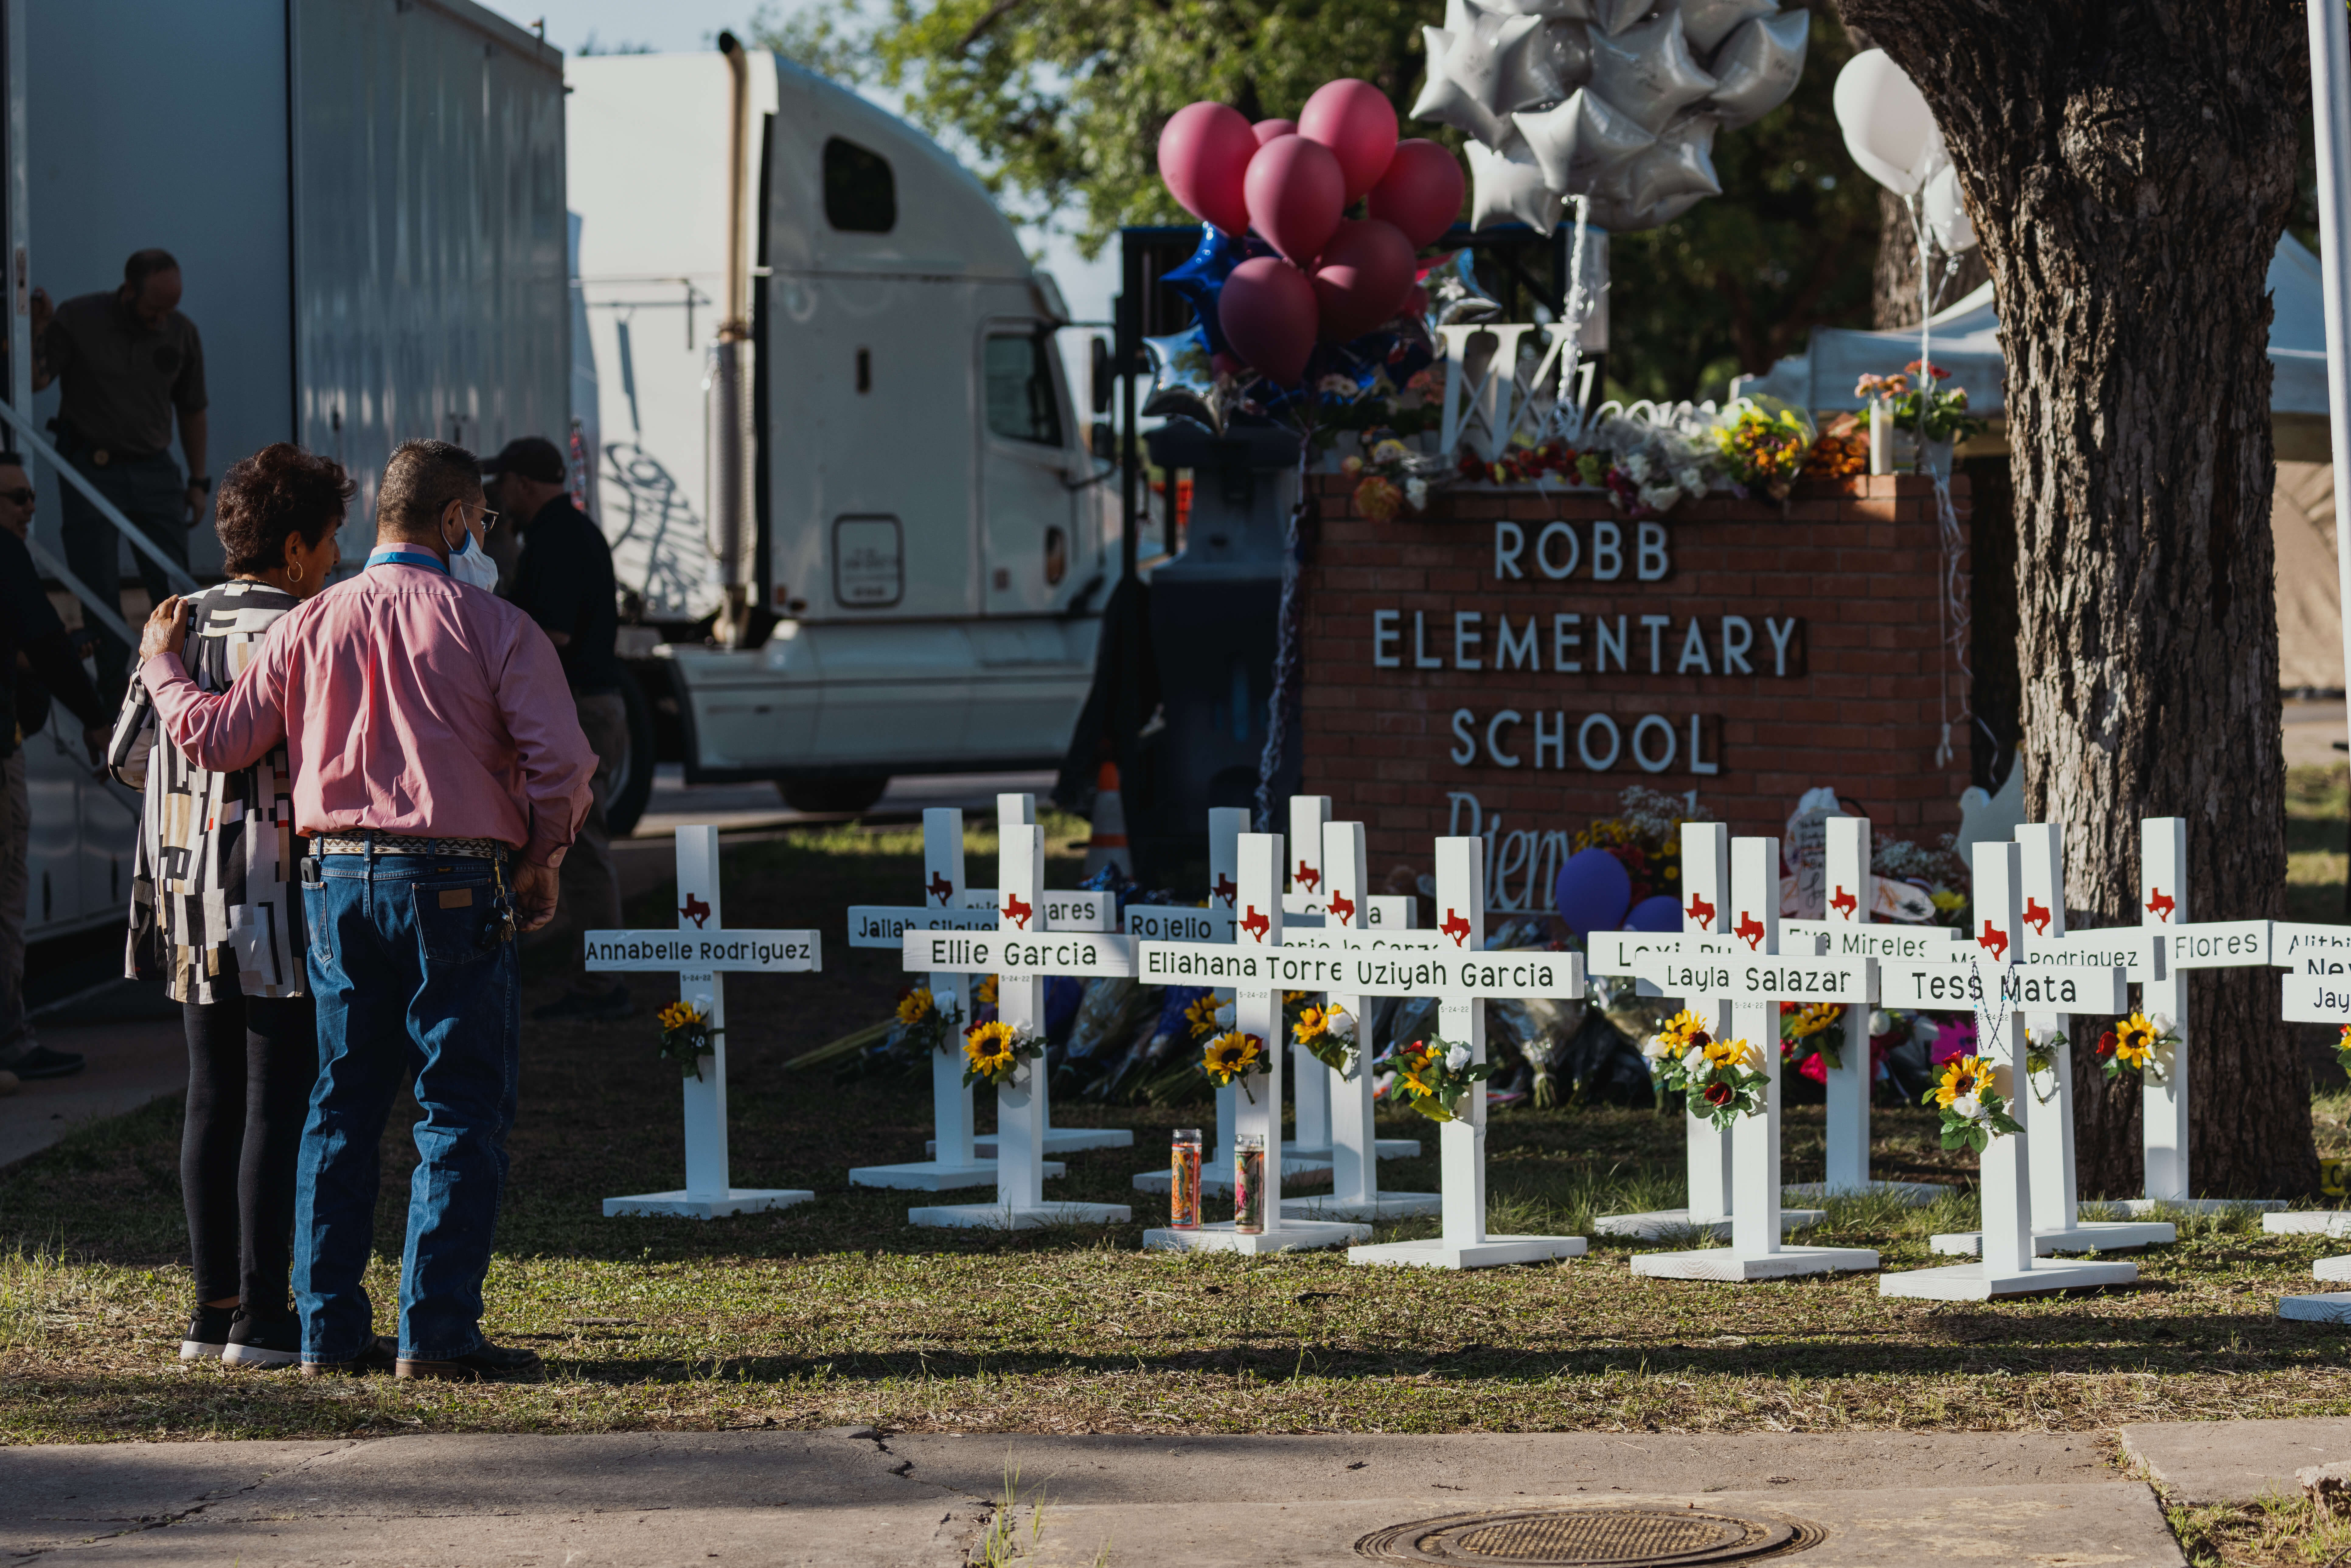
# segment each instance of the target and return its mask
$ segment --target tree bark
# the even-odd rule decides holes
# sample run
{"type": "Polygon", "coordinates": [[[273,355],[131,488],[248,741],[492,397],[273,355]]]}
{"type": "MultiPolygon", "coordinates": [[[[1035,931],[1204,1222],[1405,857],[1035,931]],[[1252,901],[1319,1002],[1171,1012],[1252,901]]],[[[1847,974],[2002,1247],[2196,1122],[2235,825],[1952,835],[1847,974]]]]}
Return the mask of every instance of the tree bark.
{"type": "MultiPolygon", "coordinates": [[[[1879,191],[1880,238],[1873,277],[1873,326],[1881,330],[1916,327],[1920,319],[1919,260],[1915,230],[1904,202],[1888,191],[1879,191]]],[[[1944,277],[1944,258],[1935,257],[1940,287],[1936,309],[1949,306],[1980,287],[1990,276],[1980,244],[1953,259],[1957,266],[1944,277]]]]}
{"type": "MultiPolygon", "coordinates": [[[[2026,814],[2065,826],[2069,902],[2076,926],[2137,925],[2139,821],[2186,816],[2195,919],[2274,917],[2283,913],[2284,846],[2273,544],[2267,522],[2273,477],[2265,271],[2295,197],[2297,134],[2310,114],[2303,8],[2285,0],[1840,0],[1842,11],[1917,80],[1944,130],[1995,286],[2007,357],[2006,402],[2016,501],[2026,814]]],[[[2317,1180],[2304,1075],[2281,1022],[2276,971],[2241,968],[2199,974],[2190,991],[2191,1187],[2199,1193],[2246,1197],[2308,1193],[2317,1180]]],[[[2083,1019],[2074,1055],[2082,1192],[2125,1196],[2141,1190],[2137,1093],[2108,1092],[2087,1048],[2097,1026],[2083,1019]]]]}

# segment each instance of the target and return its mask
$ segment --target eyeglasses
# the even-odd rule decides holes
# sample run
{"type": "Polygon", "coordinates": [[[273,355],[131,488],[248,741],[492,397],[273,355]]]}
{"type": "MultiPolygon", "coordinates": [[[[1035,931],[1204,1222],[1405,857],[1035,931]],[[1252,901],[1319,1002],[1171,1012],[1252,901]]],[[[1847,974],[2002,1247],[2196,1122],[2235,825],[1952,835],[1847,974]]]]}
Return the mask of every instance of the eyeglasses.
{"type": "Polygon", "coordinates": [[[484,503],[469,503],[462,502],[456,503],[463,508],[469,507],[477,508],[477,514],[483,532],[486,536],[494,528],[502,516],[501,512],[490,508],[484,503]]]}
{"type": "Polygon", "coordinates": [[[36,500],[36,492],[28,486],[6,490],[0,490],[0,499],[20,507],[33,505],[36,500]]]}

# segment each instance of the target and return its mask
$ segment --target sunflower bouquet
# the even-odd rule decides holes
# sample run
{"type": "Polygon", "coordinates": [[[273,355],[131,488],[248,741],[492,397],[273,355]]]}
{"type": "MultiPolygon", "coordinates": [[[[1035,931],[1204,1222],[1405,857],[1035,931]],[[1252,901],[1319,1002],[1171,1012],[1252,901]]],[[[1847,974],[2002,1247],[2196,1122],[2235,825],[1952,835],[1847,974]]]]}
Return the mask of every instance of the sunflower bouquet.
{"type": "Polygon", "coordinates": [[[1233,1028],[1235,1003],[1228,998],[1219,1000],[1215,991],[1207,991],[1194,999],[1184,1010],[1186,1022],[1195,1040],[1204,1042],[1233,1028]]]}
{"type": "Polygon", "coordinates": [[[1946,1062],[1940,1082],[1922,1095],[1922,1103],[1938,1106],[1941,1113],[1942,1146],[1948,1150],[1968,1147],[1980,1155],[1995,1136],[2021,1133],[2022,1127],[2008,1113],[2008,1099],[1997,1092],[1994,1066],[1980,1056],[1966,1055],[1946,1062]]]}
{"type": "Polygon", "coordinates": [[[1264,1067],[1266,1059],[1265,1043],[1259,1037],[1229,1028],[1206,1042],[1201,1067],[1213,1084],[1221,1089],[1239,1082],[1251,1104],[1255,1096],[1245,1080],[1264,1067]]]}
{"type": "Polygon", "coordinates": [[[2335,1051],[2338,1064],[2347,1072],[2351,1072],[2351,1025],[2344,1025],[2335,1047],[2335,1051]]]}
{"type": "Polygon", "coordinates": [[[1043,1055],[1044,1040],[999,1019],[978,1024],[965,1032],[963,1048],[967,1063],[963,1082],[967,1086],[985,1082],[1000,1089],[1011,1083],[1022,1064],[1043,1055]]]}
{"type": "Polygon", "coordinates": [[[2179,1039],[2174,1021],[2166,1014],[2134,1012],[2100,1034],[2097,1050],[2106,1076],[2111,1081],[2128,1071],[2152,1076],[2158,1084],[2167,1079],[2179,1039]]]}
{"type": "Polygon", "coordinates": [[[679,1064],[682,1075],[701,1079],[700,1056],[713,1052],[725,1029],[712,1025],[709,1016],[683,999],[664,1007],[657,1017],[661,1029],[658,1055],[679,1064]]]}
{"type": "Polygon", "coordinates": [[[1442,1124],[1458,1119],[1461,1101],[1473,1085],[1492,1076],[1497,1064],[1476,1062],[1468,1046],[1432,1038],[1400,1047],[1390,1062],[1395,1073],[1392,1086],[1408,1098],[1411,1108],[1430,1120],[1442,1124]]]}
{"type": "Polygon", "coordinates": [[[947,1052],[961,1026],[961,1010],[952,1000],[943,1009],[927,987],[914,987],[902,993],[894,1013],[899,1039],[919,1053],[947,1052]]]}
{"type": "Polygon", "coordinates": [[[1843,1068],[1840,1047],[1844,1008],[1843,1004],[1784,1001],[1780,1004],[1779,1030],[1782,1061],[1811,1076],[1824,1079],[1824,1071],[1843,1068]],[[1818,1059],[1819,1067],[1805,1071],[1813,1059],[1818,1059]]]}
{"type": "Polygon", "coordinates": [[[1291,1025],[1292,1039],[1317,1060],[1344,1076],[1353,1073],[1357,1056],[1357,1020],[1342,1007],[1308,1005],[1291,1025]]]}
{"type": "Polygon", "coordinates": [[[1745,1040],[1719,1040],[1713,1038],[1698,1014],[1685,1010],[1667,1019],[1644,1045],[1643,1051],[1662,1091],[1684,1092],[1695,1113],[1701,1102],[1708,1109],[1701,1113],[1719,1130],[1727,1130],[1737,1119],[1763,1109],[1769,1076],[1758,1067],[1756,1052],[1745,1040]]]}

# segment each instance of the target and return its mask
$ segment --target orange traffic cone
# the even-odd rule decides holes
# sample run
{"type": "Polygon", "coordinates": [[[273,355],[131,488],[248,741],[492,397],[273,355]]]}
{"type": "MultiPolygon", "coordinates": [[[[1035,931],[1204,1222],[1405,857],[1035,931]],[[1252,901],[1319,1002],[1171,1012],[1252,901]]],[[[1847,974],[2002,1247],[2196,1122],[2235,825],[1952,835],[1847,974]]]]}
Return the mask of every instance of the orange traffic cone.
{"type": "Polygon", "coordinates": [[[1100,766],[1091,835],[1086,847],[1084,871],[1088,878],[1106,865],[1116,864],[1122,874],[1132,880],[1133,871],[1123,816],[1118,770],[1115,763],[1105,760],[1100,766]]]}

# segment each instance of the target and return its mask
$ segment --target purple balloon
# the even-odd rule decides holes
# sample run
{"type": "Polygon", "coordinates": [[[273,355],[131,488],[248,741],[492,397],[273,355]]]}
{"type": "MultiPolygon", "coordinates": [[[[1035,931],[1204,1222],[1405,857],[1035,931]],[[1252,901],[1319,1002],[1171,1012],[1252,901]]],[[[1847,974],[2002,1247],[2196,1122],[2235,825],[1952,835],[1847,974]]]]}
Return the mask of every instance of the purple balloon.
{"type": "Polygon", "coordinates": [[[1556,911],[1570,929],[1580,934],[1617,930],[1631,903],[1631,880],[1622,862],[1606,850],[1594,847],[1573,855],[1562,864],[1553,887],[1556,911]]]}
{"type": "Polygon", "coordinates": [[[1682,928],[1682,912],[1674,895],[1659,894],[1644,900],[1633,908],[1625,920],[1625,929],[1657,933],[1676,932],[1682,928]]]}

